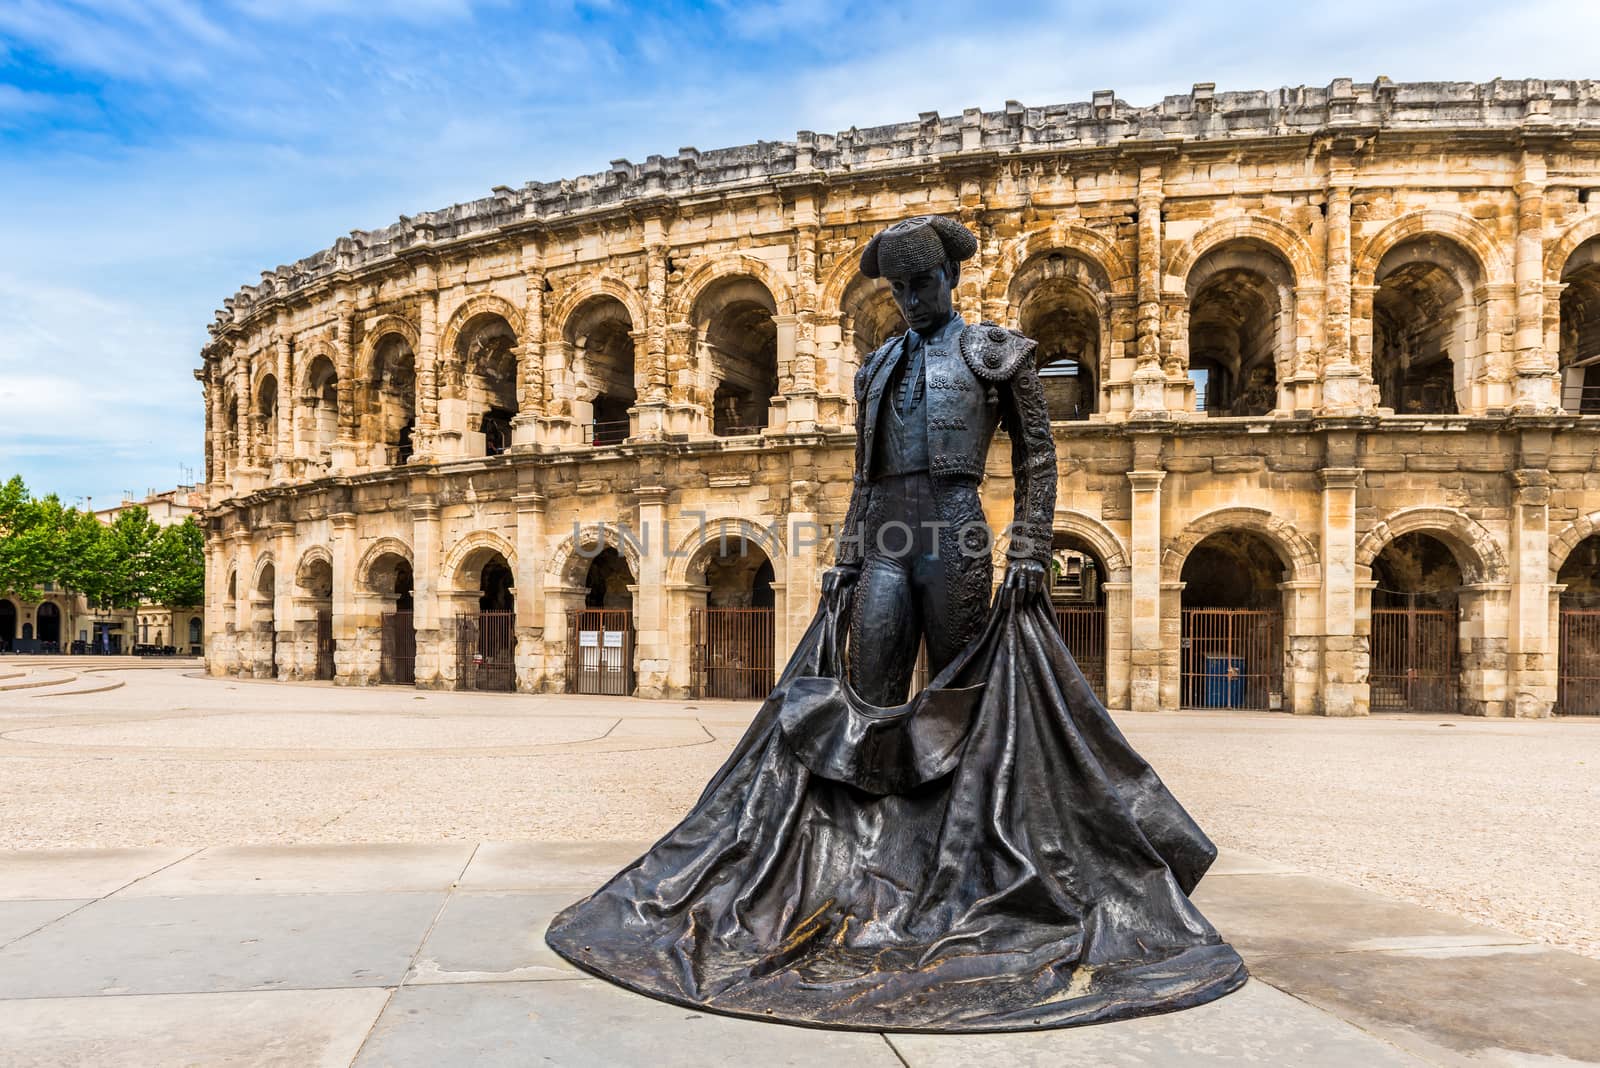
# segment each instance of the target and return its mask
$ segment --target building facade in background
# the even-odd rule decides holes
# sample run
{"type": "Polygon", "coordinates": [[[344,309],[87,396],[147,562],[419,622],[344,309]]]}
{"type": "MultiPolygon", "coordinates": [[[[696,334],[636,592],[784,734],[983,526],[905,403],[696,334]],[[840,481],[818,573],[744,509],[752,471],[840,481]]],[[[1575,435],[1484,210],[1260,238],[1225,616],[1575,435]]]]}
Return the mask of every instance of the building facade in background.
{"type": "MultiPolygon", "coordinates": [[[[1352,83],[1220,94],[1207,84],[1143,109],[1098,92],[1089,103],[922,116],[914,123],[615,164],[605,173],[515,189],[350,236],[308,259],[270,271],[223,303],[198,372],[207,399],[207,659],[212,673],[443,687],[745,697],[762,695],[809,620],[850,494],[853,374],[864,356],[901,328],[889,294],[856,270],[861,247],[885,224],[916,213],[950,214],[981,238],[956,294],[964,317],[999,321],[1036,338],[1060,455],[1055,600],[1064,638],[1112,708],[1253,707],[1338,715],[1397,709],[1533,716],[1600,710],[1600,585],[1600,179],[1600,82],[1352,83]]],[[[991,519],[1009,517],[1010,471],[1000,442],[984,489],[991,519]]]]}

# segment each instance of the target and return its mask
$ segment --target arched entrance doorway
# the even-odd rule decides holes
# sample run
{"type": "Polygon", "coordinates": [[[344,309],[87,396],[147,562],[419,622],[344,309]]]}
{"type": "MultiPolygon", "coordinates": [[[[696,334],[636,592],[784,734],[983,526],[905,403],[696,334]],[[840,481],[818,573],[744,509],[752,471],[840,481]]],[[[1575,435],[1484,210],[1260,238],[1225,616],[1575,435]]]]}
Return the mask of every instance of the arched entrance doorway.
{"type": "Polygon", "coordinates": [[[1279,356],[1292,350],[1294,275],[1281,253],[1264,242],[1250,237],[1225,243],[1204,255],[1191,271],[1186,281],[1190,305],[1188,326],[1189,376],[1194,385],[1196,410],[1219,416],[1261,416],[1277,408],[1279,356]]]}
{"type": "Polygon", "coordinates": [[[1563,378],[1563,406],[1567,411],[1583,414],[1600,414],[1600,236],[1585,242],[1570,256],[1562,270],[1561,280],[1564,286],[1559,301],[1559,360],[1563,378]]]}
{"type": "Polygon", "coordinates": [[[712,381],[712,428],[718,437],[756,434],[768,425],[769,407],[778,390],[776,304],[769,290],[754,278],[735,276],[715,282],[696,298],[691,317],[701,348],[699,365],[712,381]]]}
{"type": "Polygon", "coordinates": [[[0,652],[12,652],[17,635],[17,612],[15,604],[9,600],[0,599],[0,652]]]}
{"type": "Polygon", "coordinates": [[[515,690],[515,588],[512,568],[504,556],[492,549],[481,549],[470,555],[458,578],[456,626],[456,689],[510,692],[515,690]]]}
{"type": "Polygon", "coordinates": [[[369,570],[367,586],[380,601],[379,620],[379,680],[381,684],[410,686],[415,684],[416,634],[413,607],[413,571],[411,563],[400,554],[390,552],[377,557],[369,570]]]}
{"type": "Polygon", "coordinates": [[[1008,290],[1021,331],[1038,342],[1035,354],[1038,374],[1052,420],[1083,420],[1097,410],[1103,324],[1108,316],[1104,297],[1111,287],[1098,265],[1062,250],[1054,250],[1031,259],[1011,281],[1008,290]]]}
{"type": "MultiPolygon", "coordinates": [[[[40,604],[36,613],[37,627],[37,636],[41,652],[51,653],[60,652],[61,628],[61,616],[59,607],[53,602],[45,601],[40,604]]],[[[119,646],[114,652],[120,652],[120,641],[119,646]]]]}
{"type": "Polygon", "coordinates": [[[775,683],[774,633],[775,619],[774,569],[768,555],[752,540],[738,535],[711,541],[690,563],[690,582],[705,587],[705,606],[691,609],[691,640],[692,654],[691,695],[697,698],[749,699],[766,697],[775,683]]]}
{"type": "Polygon", "coordinates": [[[1413,532],[1397,536],[1374,558],[1369,680],[1371,712],[1456,713],[1459,709],[1461,665],[1459,655],[1459,593],[1463,583],[1462,570],[1447,544],[1425,533],[1413,532]]]}
{"type": "Polygon", "coordinates": [[[607,546],[594,555],[585,574],[584,608],[569,611],[568,693],[626,696],[632,694],[635,684],[633,669],[634,635],[632,586],[637,583],[622,554],[615,547],[607,546]]]}
{"type": "Polygon", "coordinates": [[[1430,233],[1402,242],[1386,253],[1376,269],[1373,302],[1372,374],[1380,392],[1380,404],[1400,414],[1454,414],[1461,410],[1477,364],[1482,311],[1478,302],[1479,272],[1474,259],[1453,241],[1430,233]]]}
{"type": "Polygon", "coordinates": [[[1559,644],[1557,713],[1563,715],[1600,716],[1600,535],[1591,535],[1573,549],[1558,573],[1558,583],[1566,587],[1560,592],[1559,613],[1559,644]]]}
{"type": "Polygon", "coordinates": [[[250,672],[256,677],[276,678],[278,665],[275,593],[275,566],[269,561],[261,566],[251,601],[251,632],[255,647],[256,661],[250,672]]]}
{"type": "Polygon", "coordinates": [[[1215,533],[1198,543],[1185,560],[1181,573],[1181,707],[1189,708],[1271,709],[1283,706],[1284,620],[1280,584],[1286,578],[1284,561],[1266,538],[1248,531],[1232,530],[1215,533]]]}
{"type": "Polygon", "coordinates": [[[584,443],[609,446],[626,440],[631,434],[630,410],[637,401],[634,325],[626,306],[614,296],[604,295],[589,299],[578,308],[565,327],[564,335],[572,354],[572,366],[578,381],[574,404],[574,418],[584,427],[584,443]]]}
{"type": "Polygon", "coordinates": [[[1059,632],[1070,653],[1092,688],[1103,702],[1106,698],[1106,619],[1105,598],[1106,564],[1084,540],[1072,534],[1057,531],[1053,536],[1050,587],[1050,597],[1059,632]]]}

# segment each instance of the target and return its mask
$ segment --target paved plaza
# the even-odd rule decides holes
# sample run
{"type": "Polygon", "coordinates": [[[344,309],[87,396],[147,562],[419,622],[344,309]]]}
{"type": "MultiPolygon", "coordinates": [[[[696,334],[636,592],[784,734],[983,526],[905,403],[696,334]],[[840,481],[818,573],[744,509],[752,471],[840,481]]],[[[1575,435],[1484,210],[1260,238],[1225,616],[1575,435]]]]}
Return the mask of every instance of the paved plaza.
{"type": "Polygon", "coordinates": [[[556,909],[592,889],[677,820],[749,721],[752,704],[428,693],[199,678],[192,664],[0,660],[0,974],[0,1064],[863,1064],[1600,1064],[1600,933],[1595,826],[1600,723],[1411,718],[1328,721],[1259,714],[1119,715],[1119,723],[1224,849],[1195,900],[1244,956],[1254,978],[1240,993],[1188,1013],[1030,1035],[945,1037],[824,1033],[720,1018],[631,996],[572,970],[542,946],[542,929],[556,909]]]}

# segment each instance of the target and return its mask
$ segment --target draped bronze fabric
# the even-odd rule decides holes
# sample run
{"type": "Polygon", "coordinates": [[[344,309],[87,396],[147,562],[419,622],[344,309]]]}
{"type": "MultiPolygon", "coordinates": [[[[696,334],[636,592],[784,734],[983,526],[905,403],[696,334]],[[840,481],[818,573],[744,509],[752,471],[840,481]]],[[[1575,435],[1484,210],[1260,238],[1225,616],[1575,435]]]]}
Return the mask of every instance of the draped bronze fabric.
{"type": "Polygon", "coordinates": [[[955,1032],[1059,1027],[1186,1008],[1220,997],[1246,982],[1245,966],[1187,898],[1216,855],[1211,842],[1123,737],[1074,664],[1041,598],[1014,601],[1002,591],[983,632],[918,698],[896,710],[865,707],[840,678],[838,636],[848,604],[824,602],[775,688],[731,756],[682,823],[602,888],[555,917],[546,936],[550,946],[577,966],[639,993],[718,1013],[841,1029],[955,1032]]]}

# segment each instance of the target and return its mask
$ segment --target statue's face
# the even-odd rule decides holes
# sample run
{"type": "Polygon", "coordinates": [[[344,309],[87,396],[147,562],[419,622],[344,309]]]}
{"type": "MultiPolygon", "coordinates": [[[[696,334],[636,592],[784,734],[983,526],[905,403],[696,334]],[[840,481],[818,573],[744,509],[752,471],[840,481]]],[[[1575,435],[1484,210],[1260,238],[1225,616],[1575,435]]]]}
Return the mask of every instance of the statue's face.
{"type": "Polygon", "coordinates": [[[905,278],[886,276],[892,296],[908,325],[920,334],[936,329],[948,321],[953,313],[953,289],[958,281],[959,267],[949,260],[940,266],[905,278]]]}

